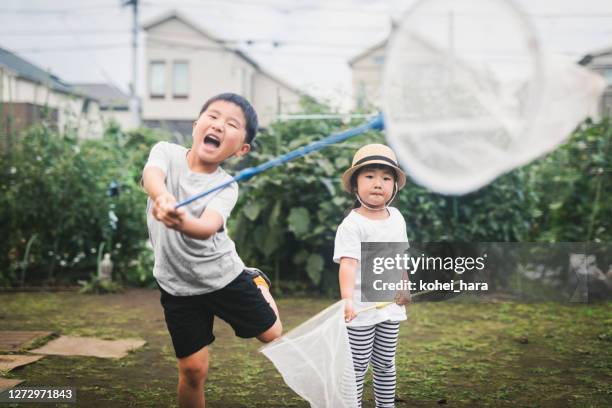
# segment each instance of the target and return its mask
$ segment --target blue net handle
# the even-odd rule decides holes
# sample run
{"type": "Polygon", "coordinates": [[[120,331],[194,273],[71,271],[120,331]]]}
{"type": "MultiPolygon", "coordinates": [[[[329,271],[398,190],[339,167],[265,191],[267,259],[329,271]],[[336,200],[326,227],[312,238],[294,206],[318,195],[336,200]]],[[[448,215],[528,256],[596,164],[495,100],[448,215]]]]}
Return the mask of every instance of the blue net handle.
{"type": "Polygon", "coordinates": [[[245,181],[262,172],[308,154],[312,152],[320,150],[328,146],[362,134],[368,131],[375,130],[380,131],[384,129],[384,122],[382,114],[379,114],[371,120],[359,126],[340,133],[333,134],[325,138],[294,150],[257,166],[244,169],[230,180],[178,203],[175,208],[178,208],[189,204],[211,193],[222,189],[235,182],[245,181]]]}

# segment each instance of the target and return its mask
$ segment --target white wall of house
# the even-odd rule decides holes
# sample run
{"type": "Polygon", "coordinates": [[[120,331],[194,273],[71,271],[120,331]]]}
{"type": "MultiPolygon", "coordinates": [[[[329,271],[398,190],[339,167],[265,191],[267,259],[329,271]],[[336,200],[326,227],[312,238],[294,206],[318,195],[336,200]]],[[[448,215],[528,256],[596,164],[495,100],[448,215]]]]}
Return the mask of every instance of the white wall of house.
{"type": "Polygon", "coordinates": [[[194,120],[203,104],[209,97],[225,91],[240,93],[250,99],[252,91],[251,83],[254,68],[236,54],[176,19],[172,19],[147,31],[145,54],[146,66],[146,93],[143,98],[143,120],[194,120]],[[187,85],[176,94],[177,80],[184,80],[176,77],[183,74],[176,71],[176,64],[186,63],[187,85]],[[160,96],[159,89],[154,89],[153,83],[159,80],[153,77],[156,69],[163,69],[163,92],[160,96]],[[161,68],[153,68],[157,64],[161,64],[161,68]]]}
{"type": "Polygon", "coordinates": [[[259,120],[262,126],[266,126],[279,114],[286,114],[299,112],[300,106],[300,95],[290,88],[261,72],[256,72],[254,76],[254,87],[256,91],[252,102],[258,114],[259,120]]]}
{"type": "Polygon", "coordinates": [[[58,129],[62,130],[68,128],[77,130],[79,137],[84,138],[99,138],[102,133],[102,123],[98,101],[89,99],[88,102],[81,96],[59,92],[46,85],[34,82],[17,76],[15,72],[4,67],[0,69],[1,87],[0,94],[3,102],[26,103],[57,109],[58,113],[58,129]]]}
{"type": "Polygon", "coordinates": [[[297,111],[300,95],[294,90],[262,71],[247,58],[222,44],[195,27],[176,16],[171,16],[160,23],[146,26],[145,56],[146,84],[142,102],[142,116],[144,121],[168,121],[195,120],[206,99],[223,92],[233,92],[245,96],[254,106],[260,117],[260,124],[265,127],[279,110],[285,113],[297,111]],[[176,93],[177,88],[183,92],[176,93]]]}
{"type": "Polygon", "coordinates": [[[612,49],[610,49],[593,57],[593,58],[587,65],[588,68],[602,75],[608,84],[602,97],[599,108],[599,113],[604,116],[612,116],[612,49]]]}
{"type": "Polygon", "coordinates": [[[128,110],[100,110],[101,122],[105,126],[111,122],[116,122],[123,130],[127,130],[134,129],[136,126],[133,114],[128,110]]]}
{"type": "Polygon", "coordinates": [[[379,106],[382,99],[382,80],[383,68],[385,60],[385,48],[383,44],[372,49],[351,61],[353,92],[354,107],[358,109],[363,109],[372,106],[379,106]]]}

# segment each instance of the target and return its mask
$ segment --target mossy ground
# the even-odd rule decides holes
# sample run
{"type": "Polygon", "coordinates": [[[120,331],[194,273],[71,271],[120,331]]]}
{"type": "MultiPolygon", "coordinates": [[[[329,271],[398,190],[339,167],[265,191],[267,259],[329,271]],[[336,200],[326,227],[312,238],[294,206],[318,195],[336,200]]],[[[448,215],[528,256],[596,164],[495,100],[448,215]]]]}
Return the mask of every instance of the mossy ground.
{"type": "MultiPolygon", "coordinates": [[[[417,303],[409,307],[409,320],[401,325],[397,362],[399,407],[434,407],[444,398],[448,407],[612,407],[612,304],[515,303],[511,302],[467,303],[453,301],[437,303],[417,303]]],[[[0,294],[0,330],[49,330],[57,333],[112,338],[138,337],[147,340],[146,346],[119,360],[78,357],[49,356],[31,365],[12,371],[4,376],[27,380],[22,386],[71,386],[77,389],[78,407],[175,407],[176,367],[174,355],[156,290],[131,290],[123,293],[107,295],[86,295],[73,292],[0,294]]],[[[260,342],[236,338],[227,324],[217,320],[215,324],[216,341],[211,347],[211,365],[206,389],[207,407],[308,407],[306,403],[286,387],[271,363],[257,351],[260,342]]],[[[286,330],[290,329],[330,304],[333,300],[284,297],[278,300],[286,330]]],[[[371,380],[367,381],[364,407],[373,406],[371,380]]]]}

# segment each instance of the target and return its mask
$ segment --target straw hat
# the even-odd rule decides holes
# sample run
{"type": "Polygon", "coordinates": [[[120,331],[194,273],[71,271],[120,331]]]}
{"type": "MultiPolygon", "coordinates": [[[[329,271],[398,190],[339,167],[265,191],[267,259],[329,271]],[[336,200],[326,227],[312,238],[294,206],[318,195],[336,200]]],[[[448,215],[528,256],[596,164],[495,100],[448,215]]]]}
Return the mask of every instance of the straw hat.
{"type": "Polygon", "coordinates": [[[404,187],[406,180],[405,174],[399,166],[397,160],[395,153],[388,146],[381,144],[370,144],[360,148],[355,154],[350,168],[343,173],[342,177],[342,181],[345,191],[352,193],[351,182],[352,175],[359,169],[367,165],[374,164],[380,164],[388,166],[394,169],[397,177],[398,190],[404,187]]]}

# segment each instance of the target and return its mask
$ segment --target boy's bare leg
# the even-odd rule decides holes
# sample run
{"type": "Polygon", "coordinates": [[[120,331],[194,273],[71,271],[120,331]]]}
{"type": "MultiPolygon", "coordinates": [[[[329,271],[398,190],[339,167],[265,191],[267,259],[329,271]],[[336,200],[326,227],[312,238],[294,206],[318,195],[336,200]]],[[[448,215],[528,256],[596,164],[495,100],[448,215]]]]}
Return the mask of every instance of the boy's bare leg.
{"type": "Polygon", "coordinates": [[[258,336],[257,335],[257,339],[265,343],[270,342],[281,336],[282,332],[282,325],[279,313],[278,308],[270,292],[268,287],[265,285],[258,285],[258,287],[261,291],[263,296],[270,305],[277,317],[276,321],[270,328],[258,336]]]}
{"type": "Polygon", "coordinates": [[[178,359],[179,380],[178,385],[178,403],[180,408],[201,408],[205,407],[204,385],[208,371],[209,361],[208,347],[205,347],[195,353],[183,358],[178,359]]]}

